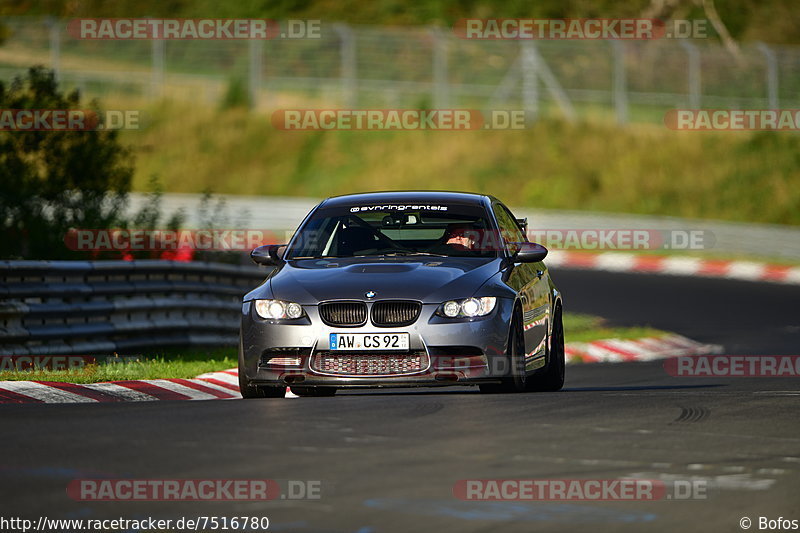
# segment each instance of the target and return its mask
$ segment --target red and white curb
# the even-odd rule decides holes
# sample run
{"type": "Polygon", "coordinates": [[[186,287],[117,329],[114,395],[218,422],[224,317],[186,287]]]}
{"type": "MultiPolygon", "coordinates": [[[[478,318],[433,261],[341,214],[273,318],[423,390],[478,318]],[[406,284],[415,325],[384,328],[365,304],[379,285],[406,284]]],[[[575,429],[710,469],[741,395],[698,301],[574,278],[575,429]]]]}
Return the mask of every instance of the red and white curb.
{"type": "Polygon", "coordinates": [[[194,379],[173,379],[135,380],[82,384],[36,381],[0,381],[0,403],[83,403],[168,400],[197,400],[241,398],[236,370],[205,374],[194,379]]]}
{"type": "MultiPolygon", "coordinates": [[[[241,398],[236,369],[203,374],[193,379],[174,379],[134,380],[83,384],[37,381],[0,381],[0,403],[86,403],[169,400],[208,400],[241,398]]],[[[568,343],[565,350],[568,363],[603,363],[645,361],[685,355],[698,355],[722,352],[721,346],[702,344],[676,334],[631,340],[607,339],[584,343],[568,343]]],[[[287,387],[286,398],[298,398],[290,391],[287,387]]]]}
{"type": "MultiPolygon", "coordinates": [[[[81,384],[39,381],[0,381],[0,403],[85,403],[170,400],[209,400],[242,398],[239,389],[237,369],[202,374],[195,379],[171,379],[135,380],[81,384]]],[[[297,398],[287,387],[287,398],[297,398]]]]}
{"type": "Polygon", "coordinates": [[[787,284],[800,284],[800,267],[741,261],[710,260],[692,257],[680,257],[643,255],[617,252],[607,252],[601,253],[554,250],[549,253],[546,262],[550,266],[618,272],[632,272],[654,274],[709,277],[715,277],[739,280],[771,282],[787,284]]]}
{"type": "Polygon", "coordinates": [[[568,363],[608,363],[642,361],[647,361],[687,355],[702,355],[722,352],[723,348],[719,345],[703,344],[676,334],[668,334],[663,336],[624,340],[620,339],[606,339],[583,343],[579,342],[569,343],[565,346],[565,354],[568,363]]]}

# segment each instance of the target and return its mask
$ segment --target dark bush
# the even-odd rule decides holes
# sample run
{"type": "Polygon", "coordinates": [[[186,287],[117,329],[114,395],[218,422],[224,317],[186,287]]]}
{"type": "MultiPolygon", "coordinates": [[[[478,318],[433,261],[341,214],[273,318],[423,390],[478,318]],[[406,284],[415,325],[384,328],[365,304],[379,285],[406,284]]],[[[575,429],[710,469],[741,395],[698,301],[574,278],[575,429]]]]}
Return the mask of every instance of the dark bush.
{"type": "MultiPolygon", "coordinates": [[[[0,258],[49,259],[86,259],[86,252],[72,252],[64,245],[64,238],[69,228],[87,228],[100,229],[124,225],[123,213],[133,174],[133,159],[129,150],[118,142],[118,132],[111,130],[83,131],[0,131],[0,258]]],[[[78,90],[65,94],[60,90],[52,72],[41,67],[34,67],[23,77],[17,77],[8,86],[0,81],[0,110],[29,109],[89,109],[97,111],[97,103],[82,104],[78,90]]]]}

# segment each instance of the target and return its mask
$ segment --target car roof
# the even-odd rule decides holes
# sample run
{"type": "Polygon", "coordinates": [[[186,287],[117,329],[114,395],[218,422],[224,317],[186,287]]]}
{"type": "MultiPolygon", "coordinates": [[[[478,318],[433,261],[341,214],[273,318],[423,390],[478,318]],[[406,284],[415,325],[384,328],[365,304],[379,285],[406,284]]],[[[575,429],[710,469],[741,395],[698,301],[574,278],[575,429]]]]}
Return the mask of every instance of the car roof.
{"type": "Polygon", "coordinates": [[[443,203],[469,205],[484,206],[487,200],[493,200],[491,196],[474,193],[462,192],[424,190],[426,191],[387,191],[369,192],[330,197],[321,203],[319,207],[334,207],[346,205],[362,204],[369,205],[389,203],[409,203],[413,204],[426,203],[443,203]]]}

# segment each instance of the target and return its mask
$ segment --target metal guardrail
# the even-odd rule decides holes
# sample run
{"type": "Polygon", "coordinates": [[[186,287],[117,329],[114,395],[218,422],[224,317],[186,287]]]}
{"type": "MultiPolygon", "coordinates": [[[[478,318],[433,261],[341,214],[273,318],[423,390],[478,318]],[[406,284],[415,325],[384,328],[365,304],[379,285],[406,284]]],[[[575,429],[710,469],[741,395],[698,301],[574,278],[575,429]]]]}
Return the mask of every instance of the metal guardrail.
{"type": "Polygon", "coordinates": [[[132,353],[137,350],[157,347],[199,345],[236,346],[242,296],[266,278],[267,271],[259,268],[214,263],[144,260],[140,261],[4,261],[0,262],[0,355],[48,355],[132,353]]]}

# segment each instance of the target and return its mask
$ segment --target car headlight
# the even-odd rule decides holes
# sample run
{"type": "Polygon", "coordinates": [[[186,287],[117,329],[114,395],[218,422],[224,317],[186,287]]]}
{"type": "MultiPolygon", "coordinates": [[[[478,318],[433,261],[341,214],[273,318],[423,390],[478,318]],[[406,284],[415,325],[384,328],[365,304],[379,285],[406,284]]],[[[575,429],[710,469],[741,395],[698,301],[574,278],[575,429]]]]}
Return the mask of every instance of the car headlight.
{"type": "Polygon", "coordinates": [[[444,303],[439,309],[439,314],[449,318],[475,317],[488,315],[494,308],[496,304],[496,297],[482,297],[480,298],[469,298],[462,300],[451,300],[444,303]]]}
{"type": "Polygon", "coordinates": [[[297,303],[278,300],[254,300],[255,310],[260,317],[267,319],[296,319],[301,317],[304,313],[302,306],[297,303]]]}

